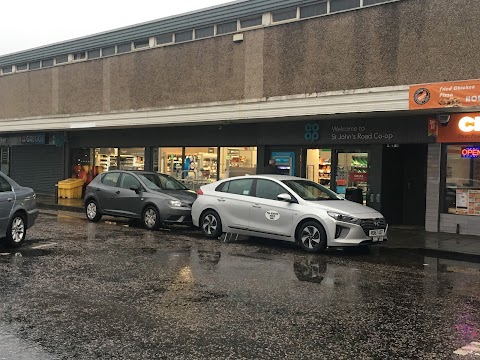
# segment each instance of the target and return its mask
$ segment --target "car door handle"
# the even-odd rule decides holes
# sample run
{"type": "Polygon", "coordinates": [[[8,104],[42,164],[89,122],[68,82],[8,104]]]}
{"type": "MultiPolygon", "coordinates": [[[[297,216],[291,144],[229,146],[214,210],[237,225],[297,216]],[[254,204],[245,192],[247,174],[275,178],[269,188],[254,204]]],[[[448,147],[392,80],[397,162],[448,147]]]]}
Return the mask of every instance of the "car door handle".
{"type": "Polygon", "coordinates": [[[95,191],[100,192],[101,190],[102,189],[96,188],[95,187],[95,191]]]}
{"type": "Polygon", "coordinates": [[[252,207],[256,208],[260,208],[262,207],[258,204],[253,204],[252,207]]]}
{"type": "Polygon", "coordinates": [[[116,194],[120,194],[120,191],[116,191],[116,194]]]}
{"type": "Polygon", "coordinates": [[[221,198],[216,199],[220,202],[225,202],[225,199],[221,198]]]}
{"type": "Polygon", "coordinates": [[[7,200],[8,202],[12,202],[13,200],[13,198],[8,198],[7,200]]]}

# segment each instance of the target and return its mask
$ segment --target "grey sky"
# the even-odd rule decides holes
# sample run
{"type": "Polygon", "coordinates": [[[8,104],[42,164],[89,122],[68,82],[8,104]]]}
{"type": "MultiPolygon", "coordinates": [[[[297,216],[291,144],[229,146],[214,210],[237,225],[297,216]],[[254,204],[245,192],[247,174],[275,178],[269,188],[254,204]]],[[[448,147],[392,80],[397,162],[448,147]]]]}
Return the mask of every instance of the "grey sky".
{"type": "Polygon", "coordinates": [[[66,40],[93,34],[135,24],[230,2],[229,0],[141,0],[129,1],[107,0],[85,0],[72,2],[64,0],[50,0],[46,2],[35,0],[25,0],[18,3],[12,3],[13,8],[3,13],[0,25],[0,55],[3,55],[66,40]]]}

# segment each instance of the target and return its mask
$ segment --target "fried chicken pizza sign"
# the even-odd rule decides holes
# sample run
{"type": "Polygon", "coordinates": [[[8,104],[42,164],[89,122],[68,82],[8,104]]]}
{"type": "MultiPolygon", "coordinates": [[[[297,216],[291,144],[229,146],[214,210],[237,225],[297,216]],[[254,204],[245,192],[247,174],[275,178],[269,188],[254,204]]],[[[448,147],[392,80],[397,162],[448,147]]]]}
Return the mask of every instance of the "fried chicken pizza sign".
{"type": "Polygon", "coordinates": [[[468,107],[475,106],[480,106],[480,80],[467,80],[454,82],[425,84],[415,85],[410,87],[409,106],[410,110],[427,109],[450,108],[468,107]]]}

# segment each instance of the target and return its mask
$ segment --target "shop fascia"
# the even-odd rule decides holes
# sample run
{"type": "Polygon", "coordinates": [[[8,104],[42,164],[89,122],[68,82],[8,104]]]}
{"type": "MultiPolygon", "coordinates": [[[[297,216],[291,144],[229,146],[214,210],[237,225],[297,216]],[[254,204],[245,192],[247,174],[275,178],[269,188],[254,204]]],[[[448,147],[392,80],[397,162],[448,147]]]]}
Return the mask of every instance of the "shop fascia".
{"type": "Polygon", "coordinates": [[[449,116],[448,121],[442,122],[438,129],[438,143],[451,143],[474,142],[480,142],[480,113],[464,113],[462,114],[453,114],[449,116]]]}
{"type": "Polygon", "coordinates": [[[464,116],[459,120],[458,125],[459,130],[466,133],[476,132],[480,132],[480,115],[475,117],[469,116],[464,116]]]}

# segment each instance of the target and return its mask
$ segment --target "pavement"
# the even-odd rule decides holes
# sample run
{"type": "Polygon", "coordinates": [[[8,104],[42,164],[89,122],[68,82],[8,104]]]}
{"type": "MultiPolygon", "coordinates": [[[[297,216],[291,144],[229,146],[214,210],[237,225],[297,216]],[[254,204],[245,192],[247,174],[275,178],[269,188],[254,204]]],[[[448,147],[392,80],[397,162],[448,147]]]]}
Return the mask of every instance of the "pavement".
{"type": "MultiPolygon", "coordinates": [[[[480,236],[475,236],[455,234],[426,232],[422,227],[405,227],[401,226],[397,227],[394,226],[389,228],[389,240],[377,246],[410,252],[415,252],[420,255],[438,257],[454,260],[480,262],[480,236]]],[[[40,210],[48,210],[59,211],[66,215],[85,218],[82,199],[59,199],[57,204],[53,196],[41,195],[37,195],[37,204],[40,210]]]]}

